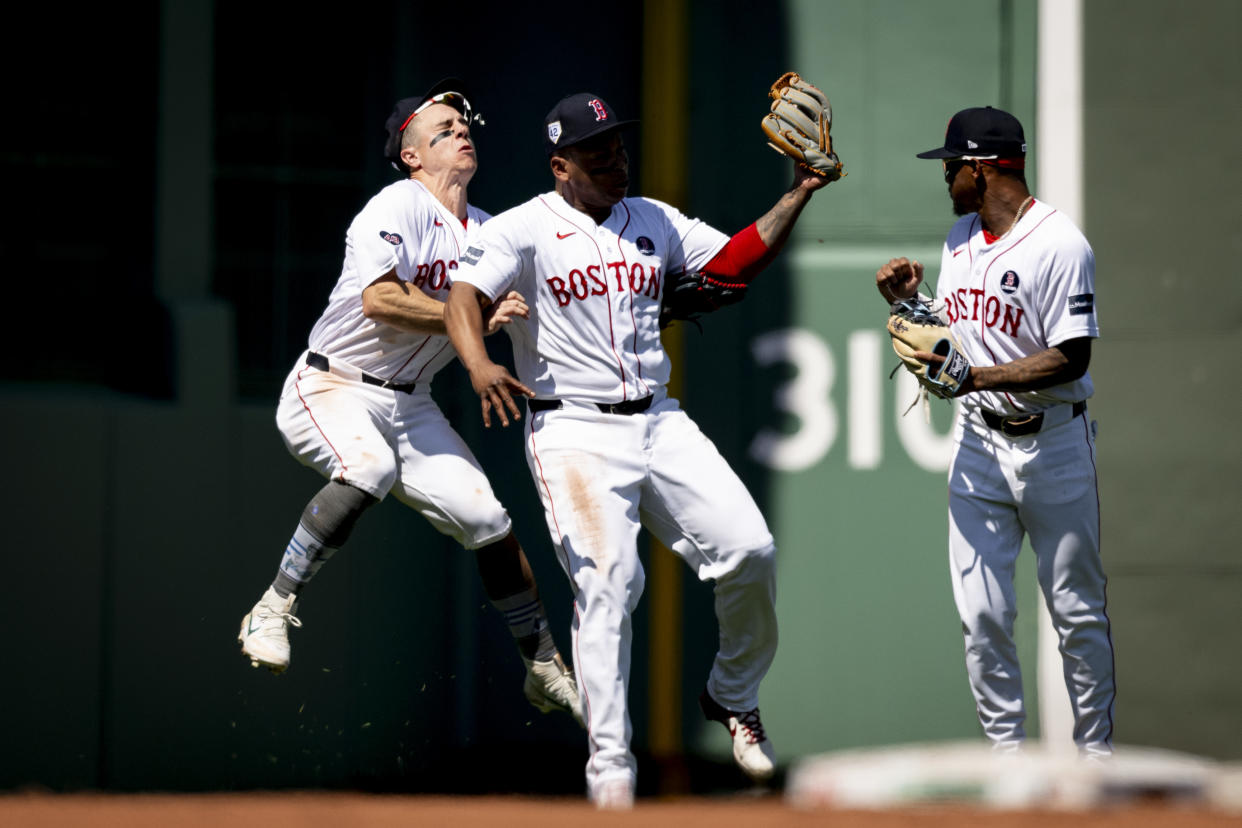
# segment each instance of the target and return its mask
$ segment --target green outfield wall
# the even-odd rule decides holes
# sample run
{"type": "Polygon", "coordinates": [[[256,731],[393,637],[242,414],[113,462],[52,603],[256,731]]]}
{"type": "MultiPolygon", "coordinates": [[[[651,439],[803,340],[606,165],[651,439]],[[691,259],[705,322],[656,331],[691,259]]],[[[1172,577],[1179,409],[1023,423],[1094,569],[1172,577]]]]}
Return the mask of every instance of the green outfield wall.
{"type": "MultiPolygon", "coordinates": [[[[942,239],[953,218],[938,165],[913,156],[939,143],[950,114],[967,106],[995,104],[1034,124],[1035,5],[982,1],[956,6],[950,16],[940,4],[859,1],[787,3],[786,66],[825,86],[835,111],[834,144],[848,175],[813,197],[777,266],[767,271],[746,304],[718,313],[703,330],[686,333],[691,367],[686,406],[750,481],[771,521],[778,543],[781,649],[760,697],[765,723],[782,749],[800,755],[857,746],[974,737],[980,734],[962,665],[962,641],[948,581],[945,500],[952,404],[933,400],[930,423],[920,405],[907,412],[917,393],[904,371],[889,377],[897,361],[882,325],[888,308],[873,287],[875,270],[894,255],[918,257],[934,285],[942,239]],[[971,43],[970,55],[950,45],[971,43]]],[[[763,89],[763,76],[750,80],[752,67],[721,61],[700,67],[696,99],[703,102],[691,133],[704,136],[723,122],[739,162],[729,176],[714,176],[707,158],[695,167],[694,209],[700,214],[723,207],[731,230],[754,218],[788,180],[787,163],[754,138],[757,120],[741,88],[763,89]]],[[[1027,561],[1021,576],[1032,582],[1019,613],[1019,638],[1034,691],[1034,574],[1027,561]]],[[[690,715],[694,748],[727,756],[727,738],[690,715]]]]}

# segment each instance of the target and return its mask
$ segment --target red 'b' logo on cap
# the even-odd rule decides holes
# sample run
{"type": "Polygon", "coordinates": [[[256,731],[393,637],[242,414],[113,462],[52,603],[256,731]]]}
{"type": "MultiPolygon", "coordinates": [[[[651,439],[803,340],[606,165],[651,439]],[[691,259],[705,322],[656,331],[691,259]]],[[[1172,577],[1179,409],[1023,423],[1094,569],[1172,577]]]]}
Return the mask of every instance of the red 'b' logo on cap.
{"type": "Polygon", "coordinates": [[[598,99],[593,99],[587,103],[594,110],[596,117],[595,119],[597,122],[606,120],[608,116],[606,111],[603,106],[602,102],[598,99]]]}

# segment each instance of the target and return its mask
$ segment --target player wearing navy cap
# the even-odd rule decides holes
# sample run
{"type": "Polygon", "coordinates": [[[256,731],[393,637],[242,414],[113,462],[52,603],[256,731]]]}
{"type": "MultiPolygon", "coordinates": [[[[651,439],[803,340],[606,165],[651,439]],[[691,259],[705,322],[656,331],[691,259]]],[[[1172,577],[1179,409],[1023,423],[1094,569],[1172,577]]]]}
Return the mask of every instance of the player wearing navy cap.
{"type": "MultiPolygon", "coordinates": [[[[1015,615],[1014,566],[1026,535],[1036,555],[1038,580],[1056,631],[1075,720],[1073,737],[1085,757],[1109,756],[1113,734],[1114,664],[1100,546],[1100,523],[1094,448],[1096,423],[1086,417],[1086,402],[1094,390],[1088,368],[1093,338],[1098,337],[1092,248],[1067,216],[1030,195],[1024,173],[1027,148],[1022,125],[1012,114],[987,106],[959,111],[949,123],[942,146],[917,155],[941,161],[957,221],[948,233],[942,256],[935,300],[971,366],[958,390],[962,409],[954,427],[954,453],[949,472],[949,547],[953,593],[964,631],[967,672],[984,732],[998,750],[1017,750],[1026,736],[1022,678],[1012,633],[1015,615]]],[[[920,262],[895,257],[876,272],[877,287],[888,302],[914,297],[924,277],[920,262]]],[[[918,358],[937,366],[944,358],[921,351],[918,358]]]]}
{"type": "Polygon", "coordinates": [[[666,391],[671,366],[660,339],[659,316],[667,274],[702,270],[746,282],[780,249],[801,210],[826,179],[796,165],[794,183],[769,212],[732,238],[654,198],[628,197],[629,163],[622,135],[626,124],[599,95],[580,93],[561,99],[545,117],[544,142],[556,188],[493,218],[465,254],[446,307],[446,326],[479,396],[485,424],[494,413],[504,425],[521,416],[514,396],[527,398],[526,452],[556,551],[575,591],[574,653],[588,733],[587,792],[599,808],[630,808],[637,776],[628,709],[632,616],[645,580],[636,545],[643,526],[714,586],[719,635],[717,655],[700,699],[705,715],[729,727],[736,764],[757,781],[773,776],[776,757],[759,715],[757,694],[777,648],[774,540],[752,496],[710,441],[666,391]],[[532,313],[509,326],[518,380],[490,359],[483,344],[483,309],[512,288],[531,298],[532,313]]]}
{"type": "MultiPolygon", "coordinates": [[[[556,649],[529,564],[512,530],[511,521],[470,450],[429,394],[432,376],[456,357],[443,326],[443,306],[461,255],[489,215],[467,202],[467,187],[479,166],[470,125],[478,121],[460,80],[448,78],[421,95],[398,101],[387,121],[384,155],[404,177],[378,192],[357,215],[347,231],[343,270],[302,354],[286,380],[277,411],[277,425],[292,455],[329,479],[307,505],[285,551],[274,581],[242,622],[239,640],[250,662],[280,673],[290,665],[289,626],[303,626],[295,613],[302,590],[320,568],[345,542],[362,513],[390,492],[468,550],[474,550],[486,593],[505,617],[526,665],[525,695],[539,710],[567,710],[581,721],[576,682],[556,649]]],[[[483,312],[488,334],[529,312],[522,295],[507,290],[483,312]]]]}

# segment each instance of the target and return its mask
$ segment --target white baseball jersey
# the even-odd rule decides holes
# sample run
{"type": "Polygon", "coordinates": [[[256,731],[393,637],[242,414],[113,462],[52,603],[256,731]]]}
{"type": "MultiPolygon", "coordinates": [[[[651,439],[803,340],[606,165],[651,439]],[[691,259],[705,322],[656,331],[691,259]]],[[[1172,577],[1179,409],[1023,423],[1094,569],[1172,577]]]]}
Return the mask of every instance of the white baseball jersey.
{"type": "Polygon", "coordinates": [[[407,332],[370,320],[363,314],[361,294],[374,280],[395,268],[399,278],[440,301],[445,301],[465,246],[490,216],[468,204],[466,227],[417,180],[407,179],[389,185],[375,195],[355,218],[346,233],[346,249],[342,272],[332,292],[327,307],[309,335],[310,349],[377,377],[399,383],[429,381],[436,372],[456,356],[447,336],[407,332]]]}
{"type": "MultiPolygon", "coordinates": [[[[1000,749],[1010,749],[1025,739],[1025,703],[1013,631],[1016,563],[1026,535],[1036,557],[1036,573],[1059,640],[1075,720],[1073,738],[1086,753],[1109,753],[1114,695],[1113,654],[1106,608],[1106,582],[1100,556],[1100,524],[1093,427],[1068,404],[1087,400],[1094,390],[1089,374],[1069,383],[1029,392],[974,392],[962,397],[962,415],[954,425],[955,448],[949,472],[949,552],[953,592],[963,629],[967,672],[984,734],[1000,749]],[[1012,437],[987,425],[979,406],[1007,415],[1046,410],[1038,432],[1012,437]]],[[[1009,233],[989,244],[977,213],[962,217],[949,232],[943,253],[937,296],[969,363],[994,366],[1025,357],[1074,338],[1099,336],[1094,300],[1094,256],[1086,239],[1068,218],[1049,206],[1036,201],[1009,233]]]]}
{"type": "Polygon", "coordinates": [[[493,299],[512,288],[526,296],[532,315],[509,324],[518,377],[541,398],[563,401],[560,407],[532,412],[525,424],[527,458],[559,560],[575,586],[574,649],[576,670],[591,746],[585,774],[592,797],[613,780],[634,780],[638,764],[630,748],[631,726],[627,700],[633,613],[646,580],[635,540],[644,526],[687,563],[702,581],[714,580],[720,647],[706,686],[713,699],[735,711],[757,707],[759,685],[774,657],[776,646],[774,542],[760,510],[736,473],[665,389],[671,368],[659,337],[658,315],[665,276],[682,269],[701,269],[729,240],[725,235],[661,202],[642,198],[623,198],[600,226],[551,192],[492,218],[469,248],[455,277],[493,299]],[[650,407],[631,414],[604,413],[591,403],[617,403],[651,396],[650,407]]]}
{"type": "Polygon", "coordinates": [[[427,518],[437,530],[456,539],[464,548],[473,549],[501,540],[512,528],[508,513],[497,500],[479,463],[430,396],[430,380],[436,371],[456,356],[447,335],[413,334],[364,317],[361,296],[367,285],[394,268],[401,279],[442,302],[447,296],[459,255],[489,215],[470,205],[465,226],[419,182],[408,178],[384,188],[367,203],[348,228],[344,266],[326,309],[309,336],[310,349],[329,358],[333,371],[321,371],[300,359],[288,375],[277,411],[277,425],[292,455],[330,479],[347,483],[382,500],[389,492],[427,518]],[[396,383],[417,383],[411,393],[376,386],[335,368],[341,364],[396,383]]]}
{"type": "MultiPolygon", "coordinates": [[[[958,219],[945,240],[936,296],[969,363],[989,367],[1026,357],[1076,337],[1099,337],[1094,301],[1094,255],[1087,240],[1067,216],[1037,200],[1007,235],[988,245],[977,212],[958,219]]],[[[996,413],[1011,414],[1040,410],[1060,403],[1082,401],[1092,396],[1093,386],[1089,373],[1072,382],[1030,392],[976,392],[970,397],[996,413]]]]}
{"type": "Polygon", "coordinates": [[[626,198],[614,205],[611,216],[598,226],[554,192],[548,192],[493,218],[471,244],[454,279],[472,284],[492,300],[511,288],[523,294],[531,306],[530,320],[516,319],[506,328],[513,341],[517,376],[540,397],[613,403],[645,397],[666,386],[671,368],[659,337],[658,318],[664,278],[669,272],[702,268],[728,242],[728,236],[662,202],[644,198],[626,198]]]}

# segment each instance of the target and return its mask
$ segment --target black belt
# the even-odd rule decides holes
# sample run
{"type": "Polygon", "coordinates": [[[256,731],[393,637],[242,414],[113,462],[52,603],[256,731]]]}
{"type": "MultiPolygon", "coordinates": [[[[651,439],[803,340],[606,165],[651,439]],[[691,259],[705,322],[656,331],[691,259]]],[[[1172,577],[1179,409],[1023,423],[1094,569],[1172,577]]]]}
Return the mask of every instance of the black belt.
{"type": "MultiPolygon", "coordinates": [[[[1003,416],[985,409],[981,409],[982,416],[986,424],[991,428],[1002,432],[1009,436],[1023,436],[1036,433],[1041,430],[1044,419],[1044,412],[1037,412],[1032,414],[1003,416]]],[[[1078,417],[1086,411],[1087,405],[1085,401],[1073,402],[1071,419],[1078,417]]]]}
{"type": "MultiPolygon", "coordinates": [[[[406,393],[413,393],[418,383],[396,383],[384,380],[369,374],[359,372],[361,380],[365,383],[406,393]]],[[[306,359],[306,365],[324,371],[330,371],[330,364],[327,357],[315,352],[308,352],[306,359]]]]}
{"type": "MultiPolygon", "coordinates": [[[[594,402],[589,404],[596,406],[602,413],[624,415],[630,415],[646,411],[652,405],[653,397],[649,396],[639,399],[610,404],[594,402]]],[[[543,411],[560,409],[563,405],[562,400],[558,399],[552,400],[527,398],[527,404],[531,414],[543,411]]]]}

